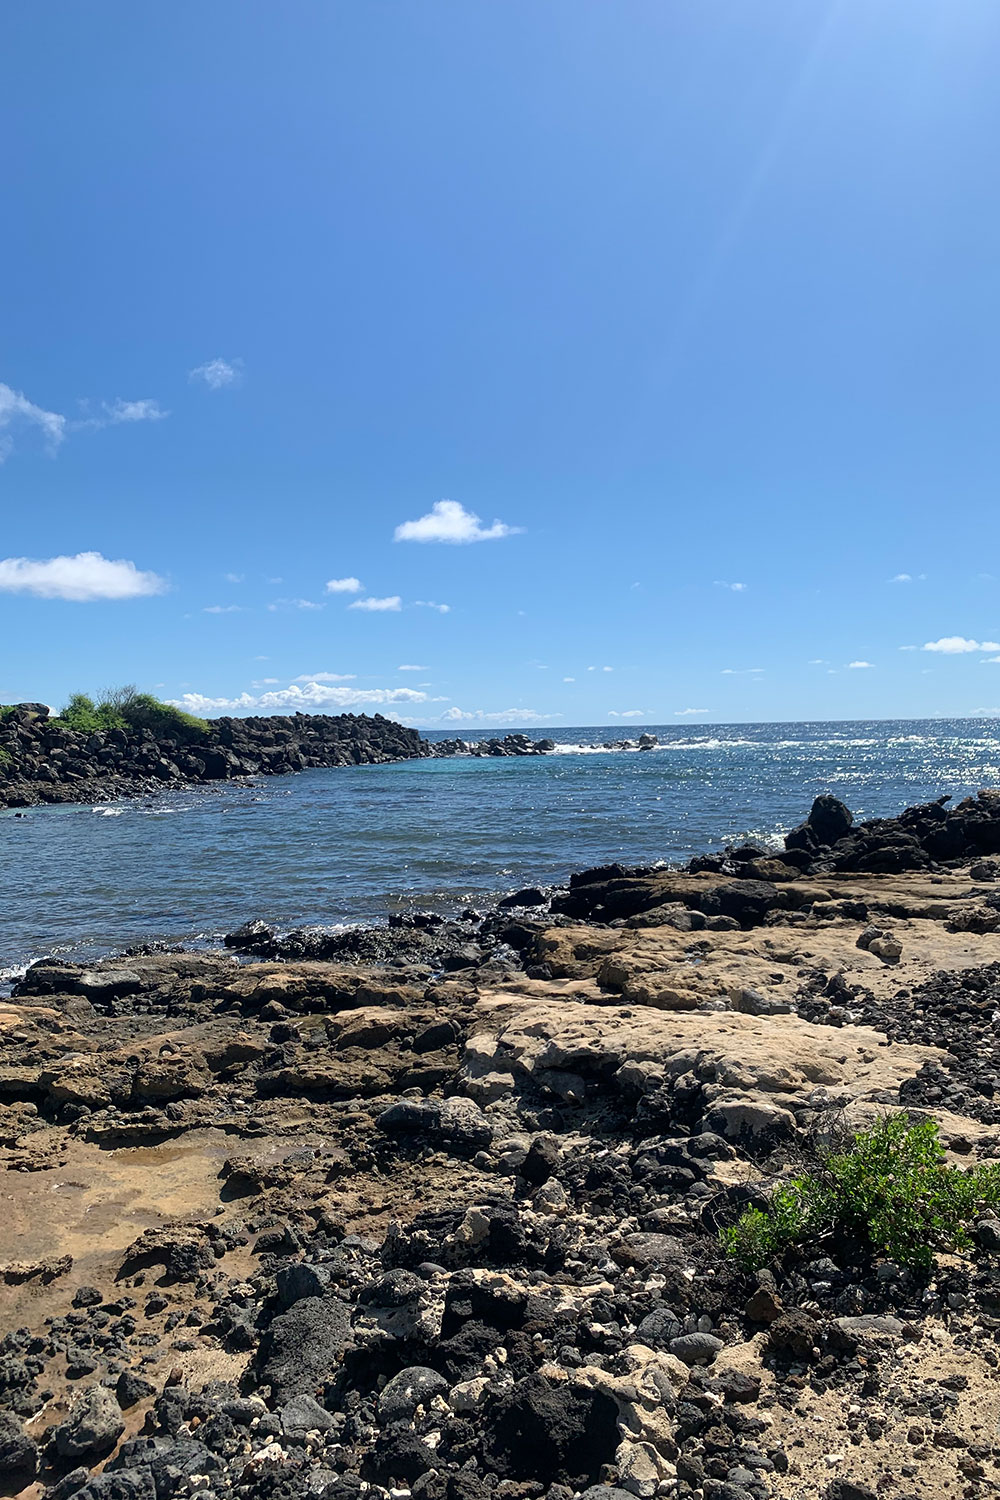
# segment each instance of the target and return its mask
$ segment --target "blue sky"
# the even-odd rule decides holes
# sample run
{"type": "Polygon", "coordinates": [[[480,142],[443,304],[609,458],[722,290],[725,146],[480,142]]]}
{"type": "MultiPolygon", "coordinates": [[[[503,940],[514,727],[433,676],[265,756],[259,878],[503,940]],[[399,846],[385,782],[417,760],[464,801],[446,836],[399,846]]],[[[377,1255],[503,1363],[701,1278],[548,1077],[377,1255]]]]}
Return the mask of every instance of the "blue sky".
{"type": "Polygon", "coordinates": [[[56,8],[8,0],[0,17],[0,107],[5,153],[0,354],[0,630],[5,641],[0,700],[47,700],[130,680],[207,712],[369,708],[432,727],[952,715],[1000,711],[1000,402],[997,147],[1000,131],[1000,10],[994,0],[436,0],[407,5],[376,0],[175,0],[158,7],[106,0],[56,8]]]}

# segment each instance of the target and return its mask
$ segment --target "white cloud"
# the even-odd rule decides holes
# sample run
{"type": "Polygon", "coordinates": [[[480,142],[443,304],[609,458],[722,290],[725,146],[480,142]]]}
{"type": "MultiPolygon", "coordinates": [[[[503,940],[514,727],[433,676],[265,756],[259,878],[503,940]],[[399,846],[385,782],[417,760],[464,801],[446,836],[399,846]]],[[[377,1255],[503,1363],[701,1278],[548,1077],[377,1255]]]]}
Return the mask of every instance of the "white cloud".
{"type": "Polygon", "coordinates": [[[868,669],[872,668],[873,664],[864,660],[855,660],[848,663],[848,668],[853,670],[868,669]]]}
{"type": "Polygon", "coordinates": [[[64,416],[40,407],[6,384],[0,383],[0,464],[8,456],[14,446],[10,432],[26,425],[40,430],[49,449],[54,452],[65,437],[67,424],[64,416]]]}
{"type": "Polygon", "coordinates": [[[323,603],[319,603],[300,598],[282,598],[268,604],[267,609],[273,612],[283,609],[297,609],[307,611],[314,611],[321,610],[325,607],[323,603]]]}
{"type": "Polygon", "coordinates": [[[594,672],[599,670],[606,673],[611,673],[614,669],[610,666],[604,666],[600,667],[594,666],[588,666],[587,671],[590,672],[594,672]]]}
{"type": "Polygon", "coordinates": [[[496,712],[472,711],[463,710],[456,706],[452,706],[441,715],[441,721],[451,723],[463,722],[471,725],[482,724],[499,724],[517,726],[533,723],[546,723],[561,717],[561,714],[541,713],[530,709],[514,708],[496,712]]]}
{"type": "Polygon", "coordinates": [[[989,641],[980,642],[975,640],[958,636],[941,637],[937,641],[926,642],[921,649],[927,651],[948,654],[959,654],[1000,651],[1000,643],[989,641]]]}
{"type": "Polygon", "coordinates": [[[165,419],[170,413],[161,408],[156,400],[151,399],[129,400],[118,398],[112,403],[102,403],[108,425],[146,421],[159,421],[165,419]]]}
{"type": "Polygon", "coordinates": [[[731,582],[723,580],[715,580],[715,586],[737,593],[745,592],[748,588],[748,584],[741,582],[731,582]]]}
{"type": "Polygon", "coordinates": [[[401,608],[401,596],[388,596],[386,597],[369,597],[354,601],[348,608],[354,610],[361,610],[371,612],[398,612],[401,608]]]}
{"type": "Polygon", "coordinates": [[[433,505],[430,512],[415,520],[405,522],[395,528],[394,540],[428,543],[466,544],[498,539],[521,532],[522,528],[510,526],[496,519],[490,527],[483,527],[479,516],[467,510],[458,502],[443,500],[433,505]]]}
{"type": "Polygon", "coordinates": [[[996,656],[985,657],[982,664],[1000,664],[1000,655],[996,656]]]}
{"type": "Polygon", "coordinates": [[[636,709],[623,711],[619,713],[609,713],[609,717],[618,717],[622,719],[640,719],[646,717],[645,711],[636,709]]]}
{"type": "Polygon", "coordinates": [[[573,683],[576,681],[575,677],[567,676],[562,679],[564,683],[573,683]]]}
{"type": "Polygon", "coordinates": [[[754,675],[762,673],[764,669],[759,668],[739,669],[726,668],[721,670],[721,675],[754,675]]]}
{"type": "Polygon", "coordinates": [[[396,669],[401,672],[423,672],[429,670],[427,666],[408,664],[403,664],[396,669]]]}
{"type": "MultiPolygon", "coordinates": [[[[810,665],[826,665],[828,660],[820,658],[816,658],[814,659],[810,659],[808,663],[810,665]]],[[[902,649],[912,649],[914,648],[903,648],[902,649]]]]}
{"type": "Polygon", "coordinates": [[[236,359],[229,361],[217,357],[189,371],[189,381],[201,381],[212,390],[217,390],[234,385],[242,378],[242,360],[236,359]]]}
{"type": "Polygon", "coordinates": [[[92,551],[40,560],[13,557],[0,560],[0,591],[29,593],[41,597],[86,602],[103,599],[114,600],[159,594],[166,590],[166,581],[153,572],[140,571],[132,561],[107,559],[98,552],[92,551]]]}
{"type": "Polygon", "coordinates": [[[232,584],[239,584],[245,581],[245,575],[229,572],[228,572],[223,575],[226,581],[232,584]]]}
{"type": "Polygon", "coordinates": [[[293,680],[297,682],[303,682],[328,683],[333,682],[352,681],[356,679],[356,674],[342,674],[327,672],[318,672],[311,674],[303,674],[293,680]]]}
{"type": "Polygon", "coordinates": [[[190,712],[201,714],[216,712],[255,712],[270,713],[283,710],[313,712],[331,709],[339,712],[359,707],[422,703],[427,701],[426,693],[404,688],[362,689],[332,686],[313,681],[300,686],[295,684],[257,695],[245,692],[235,697],[212,697],[197,693],[186,693],[171,702],[190,712]]]}
{"type": "Polygon", "coordinates": [[[362,591],[363,586],[360,580],[353,576],[337,579],[328,580],[326,584],[326,592],[331,593],[341,593],[356,594],[362,591]]]}
{"type": "Polygon", "coordinates": [[[216,605],[205,607],[203,612],[218,615],[239,612],[243,612],[243,607],[235,604],[229,604],[227,605],[216,605]]]}
{"type": "Polygon", "coordinates": [[[689,707],[681,710],[674,711],[674,715],[679,717],[692,716],[707,714],[709,710],[701,708],[695,708],[689,707]]]}
{"type": "Polygon", "coordinates": [[[451,606],[447,604],[443,604],[432,601],[416,600],[415,607],[425,607],[443,614],[450,613],[451,606]]]}

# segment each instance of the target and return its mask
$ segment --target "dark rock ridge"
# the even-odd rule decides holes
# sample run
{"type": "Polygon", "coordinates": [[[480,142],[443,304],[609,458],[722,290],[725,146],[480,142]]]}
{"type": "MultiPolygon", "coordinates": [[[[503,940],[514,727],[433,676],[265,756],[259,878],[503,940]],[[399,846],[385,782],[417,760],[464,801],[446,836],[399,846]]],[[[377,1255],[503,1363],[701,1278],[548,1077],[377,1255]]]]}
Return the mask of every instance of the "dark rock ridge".
{"type": "Polygon", "coordinates": [[[519,733],[472,744],[457,739],[433,743],[383,715],[281,715],[269,717],[225,718],[208,721],[208,735],[190,742],[145,731],[117,729],[95,733],[76,732],[50,716],[46,705],[25,702],[0,721],[0,807],[22,807],[140,795],[170,787],[261,775],[276,775],[316,768],[377,764],[408,759],[455,755],[522,756],[548,753],[555,747],[550,740],[534,741],[519,733]]]}

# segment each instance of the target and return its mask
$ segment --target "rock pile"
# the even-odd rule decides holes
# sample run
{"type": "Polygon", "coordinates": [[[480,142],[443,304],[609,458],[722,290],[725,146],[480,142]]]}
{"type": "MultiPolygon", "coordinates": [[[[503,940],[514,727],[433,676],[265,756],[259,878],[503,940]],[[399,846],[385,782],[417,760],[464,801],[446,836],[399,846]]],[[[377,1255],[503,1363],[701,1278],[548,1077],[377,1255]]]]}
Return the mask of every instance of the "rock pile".
{"type": "Polygon", "coordinates": [[[816,798],[808,818],[785,836],[783,851],[769,851],[749,845],[728,852],[726,856],[703,856],[692,862],[691,869],[717,869],[764,862],[814,874],[854,871],[893,873],[977,860],[1000,854],[1000,790],[985,790],[949,809],[950,796],[904,810],[897,818],[875,819],[856,824],[850,810],[836,798],[825,794],[816,798]]]}
{"type": "Polygon", "coordinates": [[[139,795],[177,786],[260,775],[278,775],[307,769],[375,764],[417,758],[462,755],[499,757],[547,754],[556,747],[550,739],[533,740],[519,733],[472,743],[456,739],[433,742],[381,715],[284,715],[210,720],[207,735],[183,740],[149,731],[116,729],[92,733],[79,733],[52,716],[44,704],[19,704],[0,718],[0,807],[19,807],[139,795]]]}
{"type": "Polygon", "coordinates": [[[494,911],[447,920],[420,913],[375,931],[285,933],[251,921],[218,953],[145,952],[82,966],[53,959],[32,967],[0,1010],[0,1151],[7,1167],[0,1272],[9,1309],[0,1340],[0,1477],[8,1491],[51,1500],[300,1500],[861,1500],[987,1497],[1000,1487],[1000,1222],[984,1215],[967,1252],[922,1275],[836,1242],[809,1243],[751,1276],[723,1254],[717,1231],[810,1160],[817,1143],[888,1108],[938,1116],[953,1162],[1000,1160],[1000,1120],[992,1112],[1000,939],[968,914],[991,910],[989,871],[786,874],[769,880],[741,850],[720,871],[584,871],[561,893],[523,889],[494,911]],[[874,951],[873,926],[900,948],[892,963],[874,951]]]}

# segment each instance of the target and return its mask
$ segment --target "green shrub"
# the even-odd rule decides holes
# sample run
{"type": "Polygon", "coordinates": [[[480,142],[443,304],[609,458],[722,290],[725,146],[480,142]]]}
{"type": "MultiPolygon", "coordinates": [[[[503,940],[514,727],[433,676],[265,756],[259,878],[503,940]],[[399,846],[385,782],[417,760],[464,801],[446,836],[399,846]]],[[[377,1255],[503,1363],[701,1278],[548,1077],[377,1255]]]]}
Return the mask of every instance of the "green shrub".
{"type": "Polygon", "coordinates": [[[812,1248],[821,1237],[870,1255],[883,1255],[906,1267],[929,1268],[936,1252],[964,1248],[970,1243],[966,1226],[986,1209],[1000,1204],[1000,1165],[988,1164],[966,1171],[948,1166],[938,1139],[938,1124],[931,1119],[912,1127],[904,1114],[884,1118],[870,1130],[856,1134],[848,1150],[823,1157],[817,1171],[795,1179],[773,1191],[766,1209],[747,1209],[735,1225],[720,1232],[722,1247],[748,1270],[756,1270],[791,1247],[808,1243],[812,1248]]]}
{"type": "Polygon", "coordinates": [[[104,696],[99,706],[119,714],[129,726],[137,730],[148,729],[158,737],[172,737],[185,742],[203,738],[209,731],[207,722],[160,700],[150,694],[137,692],[134,688],[126,688],[104,696]]]}
{"type": "Polygon", "coordinates": [[[159,738],[173,738],[187,742],[203,738],[209,732],[207,723],[148,694],[139,692],[133,685],[105,691],[96,703],[84,693],[73,694],[58,719],[68,727],[82,733],[101,732],[116,728],[137,730],[148,729],[159,738]]]}

